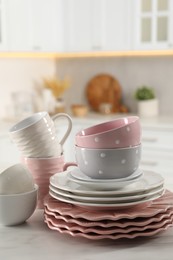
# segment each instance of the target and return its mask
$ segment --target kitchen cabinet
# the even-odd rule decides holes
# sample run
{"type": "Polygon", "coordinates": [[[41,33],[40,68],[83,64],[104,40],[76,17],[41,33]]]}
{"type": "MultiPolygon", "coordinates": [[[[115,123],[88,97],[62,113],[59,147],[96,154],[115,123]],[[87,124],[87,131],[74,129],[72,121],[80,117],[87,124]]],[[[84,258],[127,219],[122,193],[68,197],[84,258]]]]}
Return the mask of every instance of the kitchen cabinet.
{"type": "Polygon", "coordinates": [[[30,0],[6,0],[6,8],[7,12],[6,17],[6,23],[7,45],[7,50],[12,51],[23,51],[50,52],[61,51],[63,47],[63,40],[62,13],[63,15],[62,9],[61,0],[36,0],[38,1],[30,0]]]}
{"type": "Polygon", "coordinates": [[[6,28],[6,11],[7,11],[6,9],[5,0],[0,0],[0,51],[6,51],[7,49],[7,38],[6,31],[7,33],[6,28]]]}
{"type": "Polygon", "coordinates": [[[134,20],[134,34],[133,32],[134,38],[134,49],[140,49],[144,50],[146,49],[150,50],[173,49],[173,19],[172,15],[173,9],[173,1],[169,0],[141,0],[137,1],[133,0],[134,20]]]}
{"type": "Polygon", "coordinates": [[[63,31],[62,16],[63,14],[62,9],[62,5],[60,0],[38,0],[36,1],[32,0],[31,3],[31,40],[32,44],[31,46],[32,50],[45,52],[47,51],[51,52],[62,51],[63,47],[63,31]]]}
{"type": "Polygon", "coordinates": [[[126,50],[130,49],[130,27],[131,23],[130,16],[130,2],[125,0],[117,1],[119,0],[87,0],[89,1],[81,0],[63,0],[64,8],[64,16],[65,50],[73,52],[92,51],[107,51],[126,50]]]}
{"type": "Polygon", "coordinates": [[[64,41],[65,49],[67,52],[74,51],[90,51],[92,47],[91,36],[92,38],[92,31],[91,8],[92,0],[85,1],[83,0],[66,0],[63,2],[64,12],[64,41]]]}
{"type": "Polygon", "coordinates": [[[143,132],[142,145],[143,148],[141,164],[141,168],[145,170],[150,170],[158,172],[166,179],[166,184],[169,186],[173,186],[172,173],[173,175],[173,126],[167,127],[163,126],[165,125],[160,125],[156,127],[152,127],[152,125],[150,125],[150,126],[142,128],[143,132]]]}

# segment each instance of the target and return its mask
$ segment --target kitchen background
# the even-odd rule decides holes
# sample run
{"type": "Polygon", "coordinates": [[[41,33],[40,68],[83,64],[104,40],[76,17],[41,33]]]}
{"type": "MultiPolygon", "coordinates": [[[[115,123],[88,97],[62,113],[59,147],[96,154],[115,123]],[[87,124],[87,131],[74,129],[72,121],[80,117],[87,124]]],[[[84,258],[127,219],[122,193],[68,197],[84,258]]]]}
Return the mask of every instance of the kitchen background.
{"type": "MultiPolygon", "coordinates": [[[[173,79],[173,0],[168,0],[47,0],[0,0],[0,115],[0,145],[1,163],[15,163],[21,156],[9,139],[8,132],[9,126],[20,119],[16,115],[16,109],[21,108],[21,117],[26,117],[26,111],[32,113],[39,110],[49,110],[52,104],[48,89],[40,97],[40,91],[45,90],[44,78],[62,79],[69,78],[70,86],[62,95],[66,108],[66,112],[70,112],[71,104],[88,104],[86,93],[86,88],[89,81],[100,73],[109,74],[119,81],[122,91],[123,104],[127,106],[131,113],[138,113],[137,102],[134,97],[134,93],[137,88],[145,85],[153,88],[159,103],[159,113],[157,117],[141,118],[142,130],[142,144],[143,148],[141,165],[142,169],[162,172],[166,180],[166,185],[173,189],[172,171],[173,167],[173,116],[173,89],[172,85],[173,79]],[[32,102],[36,100],[37,105],[32,108],[32,102]],[[42,102],[45,97],[44,107],[42,102]]],[[[81,118],[73,117],[73,127],[69,137],[64,146],[65,161],[73,161],[75,153],[74,148],[74,136],[81,129],[120,115],[116,114],[106,116],[99,113],[90,113],[85,117],[81,118]]],[[[58,138],[65,130],[65,126],[61,121],[57,128],[58,138]]],[[[147,107],[144,111],[152,112],[154,110],[147,107]]]]}
{"type": "Polygon", "coordinates": [[[1,16],[0,69],[0,82],[1,94],[0,117],[4,118],[12,116],[13,112],[13,107],[11,101],[11,96],[13,92],[23,91],[28,93],[32,93],[38,85],[43,85],[43,77],[52,77],[63,78],[68,76],[70,80],[70,87],[63,96],[66,106],[70,108],[72,103],[87,104],[85,92],[87,84],[91,78],[101,73],[107,73],[118,79],[122,88],[123,98],[123,102],[129,109],[132,113],[137,113],[136,102],[134,98],[134,92],[138,86],[147,85],[153,87],[159,100],[159,109],[161,115],[168,114],[172,115],[173,109],[172,103],[173,89],[172,85],[173,79],[172,69],[173,65],[172,47],[173,39],[173,24],[171,15],[173,8],[173,1],[167,0],[143,0],[137,1],[131,0],[127,1],[109,0],[88,0],[50,0],[38,1],[16,0],[1,0],[0,7],[1,16]],[[156,50],[161,51],[165,51],[165,55],[152,55],[156,50]],[[150,55],[145,55],[145,51],[150,51],[150,55]],[[135,55],[135,51],[140,51],[138,56],[135,55]],[[36,54],[43,54],[40,59],[36,54]],[[94,57],[94,53],[97,53],[97,57],[94,57]],[[73,54],[71,59],[69,54],[73,54]],[[80,57],[77,56],[81,53],[80,57]],[[82,56],[83,53],[87,54],[82,56]]]}
{"type": "Polygon", "coordinates": [[[153,87],[156,91],[160,104],[160,114],[173,114],[173,108],[172,102],[173,96],[173,88],[172,84],[173,80],[173,75],[172,71],[173,65],[173,57],[132,57],[112,58],[77,58],[61,60],[39,59],[19,59],[15,58],[11,59],[0,59],[0,68],[1,74],[0,78],[1,94],[0,117],[6,117],[8,113],[11,113],[11,92],[22,91],[30,92],[36,84],[41,84],[43,76],[49,76],[56,75],[61,78],[65,77],[67,74],[71,80],[71,85],[67,92],[65,92],[64,96],[67,106],[74,103],[82,103],[87,104],[85,93],[86,86],[89,80],[94,76],[102,72],[110,74],[118,79],[122,87],[124,103],[129,107],[132,112],[136,112],[136,101],[134,98],[134,92],[137,87],[145,84],[153,87]]]}

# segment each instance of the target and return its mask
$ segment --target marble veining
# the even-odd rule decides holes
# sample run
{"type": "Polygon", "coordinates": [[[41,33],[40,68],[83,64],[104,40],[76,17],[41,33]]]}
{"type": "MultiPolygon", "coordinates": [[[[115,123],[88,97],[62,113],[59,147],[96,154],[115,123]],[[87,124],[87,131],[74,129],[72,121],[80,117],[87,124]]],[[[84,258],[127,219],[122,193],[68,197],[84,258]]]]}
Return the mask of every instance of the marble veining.
{"type": "Polygon", "coordinates": [[[103,260],[107,259],[112,260],[116,259],[143,260],[149,258],[157,257],[157,260],[168,260],[172,259],[173,253],[173,228],[169,228],[168,230],[158,234],[153,237],[145,238],[113,240],[105,240],[93,241],[82,238],[74,238],[68,235],[61,234],[55,231],[49,230],[45,223],[43,221],[43,210],[36,210],[32,217],[23,225],[12,227],[0,227],[0,259],[17,260],[21,259],[24,260],[45,260],[49,259],[51,260],[56,259],[67,260],[65,259],[74,260],[78,259],[87,260],[103,260]]]}

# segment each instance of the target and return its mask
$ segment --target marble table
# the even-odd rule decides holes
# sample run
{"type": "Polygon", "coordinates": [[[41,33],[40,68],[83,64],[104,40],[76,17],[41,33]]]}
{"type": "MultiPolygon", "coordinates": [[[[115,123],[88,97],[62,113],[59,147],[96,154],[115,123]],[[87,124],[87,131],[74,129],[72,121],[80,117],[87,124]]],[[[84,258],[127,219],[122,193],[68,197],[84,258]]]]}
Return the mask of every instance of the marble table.
{"type": "Polygon", "coordinates": [[[94,241],[83,238],[74,238],[68,235],[61,234],[56,231],[49,230],[43,219],[43,210],[36,210],[35,212],[25,224],[12,227],[0,227],[0,260],[35,260],[33,259],[41,260],[51,260],[55,259],[64,260],[68,259],[69,260],[111,260],[117,259],[118,260],[141,260],[145,259],[169,260],[173,259],[173,228],[169,228],[168,230],[149,238],[138,238],[131,240],[127,239],[115,240],[102,240],[94,241]]]}

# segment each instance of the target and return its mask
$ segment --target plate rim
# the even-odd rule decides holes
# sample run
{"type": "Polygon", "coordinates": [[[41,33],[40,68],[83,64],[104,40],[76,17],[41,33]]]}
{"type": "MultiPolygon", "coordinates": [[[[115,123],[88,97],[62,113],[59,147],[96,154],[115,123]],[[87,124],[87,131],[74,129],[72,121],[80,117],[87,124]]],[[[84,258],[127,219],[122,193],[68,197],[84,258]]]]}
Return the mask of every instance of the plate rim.
{"type": "MultiPolygon", "coordinates": [[[[68,177],[69,172],[67,171],[63,172],[57,173],[50,177],[50,184],[55,187],[60,189],[63,190],[74,193],[75,194],[80,194],[101,195],[103,194],[103,191],[97,191],[89,189],[86,189],[86,187],[83,187],[83,190],[79,190],[71,188],[69,188],[69,182],[73,183],[71,180],[68,180],[68,177]],[[63,176],[61,176],[65,178],[66,177],[66,184],[57,186],[52,180],[54,179],[52,178],[61,178],[59,177],[63,174],[67,174],[67,176],[63,176]],[[67,187],[68,184],[68,189],[67,187]]],[[[163,184],[164,184],[164,178],[158,173],[151,171],[143,171],[143,175],[140,179],[139,177],[139,181],[146,176],[144,175],[151,173],[160,178],[159,182],[157,184],[155,183],[151,185],[150,183],[149,187],[141,188],[135,190],[125,190],[127,191],[117,190],[105,191],[105,195],[116,195],[123,194],[125,195],[135,193],[146,192],[151,189],[155,188],[163,184]]],[[[79,186],[83,186],[82,185],[74,183],[77,185],[79,186]]]]}
{"type": "Polygon", "coordinates": [[[57,196],[57,194],[52,194],[51,190],[50,192],[49,190],[49,195],[55,199],[59,200],[60,201],[75,205],[82,207],[97,208],[95,209],[103,208],[107,209],[112,208],[116,209],[117,208],[122,208],[140,205],[141,203],[141,205],[148,202],[152,202],[152,201],[157,199],[161,197],[164,193],[164,191],[159,194],[156,195],[158,196],[152,196],[149,198],[133,202],[125,203],[119,203],[107,204],[103,203],[103,204],[81,202],[75,201],[71,199],[67,199],[61,196],[57,196]]]}
{"type": "MultiPolygon", "coordinates": [[[[111,199],[111,201],[123,201],[133,199],[139,199],[143,198],[147,196],[151,196],[158,193],[163,191],[165,189],[164,186],[165,185],[161,185],[157,187],[160,189],[154,189],[150,191],[149,192],[149,193],[135,195],[127,196],[115,197],[117,198],[110,196],[112,197],[99,197],[94,197],[90,196],[90,197],[83,196],[81,200],[86,201],[86,202],[90,200],[97,201],[97,199],[101,201],[101,200],[107,202],[111,199]]],[[[61,192],[57,192],[60,196],[63,196],[69,198],[71,197],[73,199],[78,199],[79,196],[80,198],[82,197],[77,195],[69,192],[66,195],[66,192],[62,190],[59,189],[57,190],[61,192]]],[[[49,186],[49,190],[54,191],[52,192],[56,193],[56,188],[52,187],[51,188],[51,183],[49,186]]]]}

